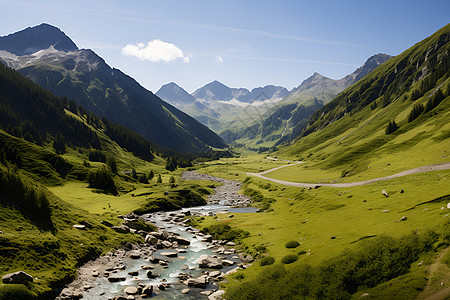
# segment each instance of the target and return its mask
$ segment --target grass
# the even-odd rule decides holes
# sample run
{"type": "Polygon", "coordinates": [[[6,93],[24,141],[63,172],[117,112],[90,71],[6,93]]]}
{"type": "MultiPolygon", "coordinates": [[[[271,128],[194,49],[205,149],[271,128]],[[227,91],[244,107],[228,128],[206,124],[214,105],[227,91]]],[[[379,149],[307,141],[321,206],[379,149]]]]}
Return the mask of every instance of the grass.
{"type": "MultiPolygon", "coordinates": [[[[399,237],[416,230],[421,232],[440,225],[448,218],[448,210],[441,210],[449,201],[445,196],[450,194],[450,170],[438,171],[416,174],[363,186],[347,188],[322,187],[310,190],[299,188],[288,187],[254,177],[246,178],[245,171],[263,171],[285,164],[287,162],[266,160],[261,154],[234,159],[222,159],[202,167],[198,171],[229,178],[247,179],[245,184],[249,188],[261,192],[263,196],[276,199],[269,212],[234,214],[234,218],[228,218],[228,214],[218,214],[216,219],[208,218],[199,221],[199,226],[203,228],[220,222],[224,222],[234,228],[244,229],[250,233],[249,237],[243,238],[240,247],[245,251],[257,257],[268,255],[278,262],[287,255],[296,255],[304,251],[305,255],[300,255],[298,262],[317,265],[326,259],[332,258],[346,249],[355,247],[363,241],[383,235],[399,237]],[[296,241],[300,243],[299,247],[292,249],[286,248],[285,244],[290,241],[296,241]],[[384,188],[390,195],[387,199],[381,192],[384,188]],[[399,221],[403,216],[407,217],[407,221],[399,221]]],[[[397,287],[423,285],[423,281],[415,280],[421,276],[413,272],[398,279],[397,287]]],[[[243,273],[246,281],[256,277],[265,268],[259,264],[254,264],[243,273]]],[[[323,180],[323,170],[309,170],[302,165],[297,165],[269,173],[269,177],[276,172],[282,173],[297,168],[313,172],[323,180]]],[[[242,281],[235,282],[231,280],[230,285],[243,284],[242,281]]],[[[298,263],[287,264],[288,268],[298,263]]]]}

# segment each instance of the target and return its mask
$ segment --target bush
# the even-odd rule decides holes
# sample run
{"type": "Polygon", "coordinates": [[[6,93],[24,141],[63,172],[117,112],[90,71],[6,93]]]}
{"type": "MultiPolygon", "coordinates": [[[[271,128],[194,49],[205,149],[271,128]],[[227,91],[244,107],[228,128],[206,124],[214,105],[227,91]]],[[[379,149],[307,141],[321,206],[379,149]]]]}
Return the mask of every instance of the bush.
{"type": "Polygon", "coordinates": [[[111,172],[104,167],[102,167],[102,168],[90,171],[88,176],[89,186],[89,187],[94,188],[95,188],[116,193],[116,189],[114,181],[111,172]]]}
{"type": "Polygon", "coordinates": [[[294,254],[290,254],[285,256],[281,259],[281,263],[286,264],[290,264],[298,260],[298,255],[294,254]]]}
{"type": "Polygon", "coordinates": [[[211,234],[215,239],[233,241],[249,236],[249,232],[245,231],[241,229],[235,229],[224,223],[220,223],[214,225],[208,226],[202,229],[201,232],[207,234],[211,234]]]}
{"type": "Polygon", "coordinates": [[[275,261],[275,259],[273,257],[269,256],[265,256],[265,257],[261,259],[259,263],[260,263],[260,266],[272,265],[275,261]]]}
{"type": "Polygon", "coordinates": [[[307,251],[303,250],[299,251],[298,254],[299,256],[303,255],[307,253],[307,251]]]}
{"type": "Polygon", "coordinates": [[[98,150],[90,150],[88,154],[88,160],[94,162],[101,162],[106,163],[107,158],[106,157],[106,156],[102,151],[98,150]]]}
{"type": "Polygon", "coordinates": [[[295,248],[299,246],[300,244],[299,242],[295,241],[290,241],[286,243],[285,246],[287,248],[295,248]]]}

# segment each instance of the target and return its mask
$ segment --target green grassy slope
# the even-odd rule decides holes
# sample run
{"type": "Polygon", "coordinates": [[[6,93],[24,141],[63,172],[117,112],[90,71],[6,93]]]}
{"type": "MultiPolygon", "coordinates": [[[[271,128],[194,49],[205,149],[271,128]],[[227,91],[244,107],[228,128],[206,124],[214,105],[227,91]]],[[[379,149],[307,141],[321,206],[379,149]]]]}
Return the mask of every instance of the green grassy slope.
{"type": "Polygon", "coordinates": [[[142,237],[132,234],[119,234],[100,223],[105,220],[115,225],[120,223],[118,216],[134,211],[154,211],[164,209],[168,202],[173,207],[205,204],[205,196],[211,192],[207,182],[199,184],[179,180],[180,171],[170,172],[165,169],[166,160],[151,153],[149,143],[143,137],[120,126],[97,118],[92,114],[68,101],[54,96],[13,70],[0,65],[0,112],[13,122],[9,123],[2,119],[0,125],[0,276],[21,270],[33,276],[35,281],[25,285],[0,284],[0,299],[50,298],[54,289],[76,277],[76,269],[83,263],[124,244],[142,242],[142,237]],[[94,226],[83,230],[72,227],[84,221],[88,222],[94,226]],[[95,174],[102,174],[112,182],[104,186],[95,174]],[[91,148],[91,137],[95,137],[97,150],[91,148]],[[64,147],[54,147],[58,139],[64,141],[64,147]],[[149,177],[151,171],[156,177],[147,181],[142,176],[149,177]],[[92,153],[96,153],[102,159],[94,159],[92,153]],[[169,183],[172,176],[176,178],[175,183],[169,183]],[[186,191],[192,194],[185,201],[186,191]],[[147,160],[134,155],[135,151],[147,160]],[[162,183],[155,181],[161,175],[162,183]],[[165,191],[170,191],[169,196],[165,195],[165,191]],[[116,163],[113,169],[112,159],[116,163]]]}
{"type": "Polygon", "coordinates": [[[299,181],[304,180],[310,169],[323,171],[319,176],[312,175],[308,181],[313,181],[325,178],[332,180],[352,180],[385,176],[416,167],[434,163],[447,162],[449,149],[450,84],[448,64],[448,51],[450,47],[450,24],[428,38],[388,61],[359,82],[341,93],[336,99],[314,114],[307,129],[290,145],[280,150],[278,155],[308,161],[305,165],[298,166],[296,170],[284,170],[268,176],[299,181]],[[438,105],[427,111],[422,112],[417,118],[409,123],[408,117],[415,106],[420,105],[427,106],[441,91],[443,95],[438,105]],[[390,121],[395,121],[400,129],[387,135],[385,129],[390,121]]]}
{"type": "MultiPolygon", "coordinates": [[[[344,188],[326,187],[311,189],[288,187],[258,178],[246,178],[246,172],[261,172],[290,162],[280,160],[264,159],[262,155],[221,160],[207,165],[199,171],[245,181],[245,187],[259,192],[265,197],[276,199],[265,212],[254,214],[235,214],[231,219],[225,214],[202,221],[200,226],[208,226],[219,222],[247,230],[251,234],[242,240],[241,248],[258,258],[271,257],[276,261],[273,266],[261,266],[259,260],[249,268],[232,276],[225,285],[227,299],[269,299],[302,298],[343,299],[358,298],[362,295],[372,299],[412,299],[434,294],[447,288],[435,282],[447,278],[449,237],[449,210],[447,206],[450,200],[449,170],[415,174],[362,186],[344,188]],[[296,248],[285,247],[288,241],[296,241],[301,244],[296,248]],[[289,255],[298,261],[289,264],[281,263],[289,255]],[[388,191],[389,197],[383,196],[382,190],[388,191]]],[[[428,38],[387,62],[356,84],[342,92],[337,98],[314,115],[307,130],[294,143],[273,154],[290,160],[304,160],[303,164],[287,167],[264,175],[269,177],[298,182],[351,182],[391,175],[408,169],[431,164],[449,162],[450,140],[450,115],[448,59],[450,24],[428,38]],[[424,111],[408,123],[410,113],[417,104],[423,104],[424,111]],[[385,128],[394,119],[400,129],[387,135],[385,128]]]]}

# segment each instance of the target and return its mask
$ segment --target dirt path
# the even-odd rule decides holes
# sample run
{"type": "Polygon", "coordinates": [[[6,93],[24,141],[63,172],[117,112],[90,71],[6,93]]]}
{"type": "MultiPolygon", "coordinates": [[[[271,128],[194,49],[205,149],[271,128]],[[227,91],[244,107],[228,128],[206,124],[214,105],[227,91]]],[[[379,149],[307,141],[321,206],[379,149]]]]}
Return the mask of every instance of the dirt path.
{"type": "Polygon", "coordinates": [[[363,181],[348,183],[301,183],[279,180],[267,177],[263,175],[276,170],[286,167],[296,165],[302,162],[296,162],[298,163],[290,164],[285,166],[279,167],[266,171],[259,173],[246,173],[250,176],[254,176],[287,186],[300,187],[314,187],[318,186],[339,187],[348,187],[359,186],[368,184],[380,181],[389,180],[395,178],[409,175],[413,174],[426,172],[439,170],[443,170],[450,169],[450,162],[430,165],[416,168],[408,170],[392,175],[363,181]]]}

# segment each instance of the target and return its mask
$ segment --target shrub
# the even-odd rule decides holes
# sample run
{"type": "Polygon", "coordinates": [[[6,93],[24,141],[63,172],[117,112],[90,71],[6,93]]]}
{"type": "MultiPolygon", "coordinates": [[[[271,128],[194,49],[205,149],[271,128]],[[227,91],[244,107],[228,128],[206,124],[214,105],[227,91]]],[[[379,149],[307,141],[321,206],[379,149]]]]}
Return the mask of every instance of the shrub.
{"type": "Polygon", "coordinates": [[[295,241],[290,241],[286,243],[285,246],[287,248],[295,248],[299,246],[300,244],[299,242],[295,241]]]}
{"type": "Polygon", "coordinates": [[[266,256],[260,260],[260,266],[272,265],[275,261],[276,260],[272,257],[270,256],[266,256]]]}
{"type": "Polygon", "coordinates": [[[95,188],[116,193],[116,189],[114,181],[111,172],[104,167],[102,167],[102,168],[90,171],[88,176],[89,186],[89,187],[94,188],[95,188]]]}
{"type": "Polygon", "coordinates": [[[298,255],[294,254],[290,254],[285,256],[281,259],[281,263],[286,264],[290,264],[298,260],[298,255]]]}
{"type": "Polygon", "coordinates": [[[107,158],[106,157],[106,156],[102,151],[98,150],[90,150],[88,154],[88,160],[94,162],[101,162],[106,163],[107,158]]]}
{"type": "Polygon", "coordinates": [[[303,255],[307,253],[307,251],[303,250],[302,250],[298,252],[299,257],[301,255],[303,255]]]}
{"type": "Polygon", "coordinates": [[[208,226],[202,229],[201,232],[206,234],[210,234],[216,239],[224,240],[233,241],[246,237],[250,234],[246,231],[241,229],[235,229],[224,223],[220,223],[214,225],[208,226]]]}

